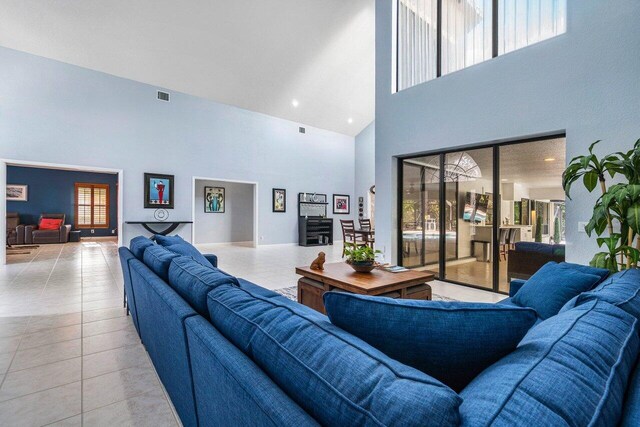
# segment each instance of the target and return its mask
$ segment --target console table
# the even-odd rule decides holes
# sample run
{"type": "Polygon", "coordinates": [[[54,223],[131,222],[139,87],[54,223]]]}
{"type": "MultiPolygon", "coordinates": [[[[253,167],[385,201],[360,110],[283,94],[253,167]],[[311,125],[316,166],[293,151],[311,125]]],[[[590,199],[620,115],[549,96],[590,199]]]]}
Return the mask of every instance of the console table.
{"type": "Polygon", "coordinates": [[[177,229],[178,226],[184,224],[193,224],[193,221],[125,221],[125,224],[140,225],[148,231],[153,234],[163,235],[167,235],[177,229]],[[163,230],[155,230],[150,226],[164,225],[167,227],[163,230]]]}

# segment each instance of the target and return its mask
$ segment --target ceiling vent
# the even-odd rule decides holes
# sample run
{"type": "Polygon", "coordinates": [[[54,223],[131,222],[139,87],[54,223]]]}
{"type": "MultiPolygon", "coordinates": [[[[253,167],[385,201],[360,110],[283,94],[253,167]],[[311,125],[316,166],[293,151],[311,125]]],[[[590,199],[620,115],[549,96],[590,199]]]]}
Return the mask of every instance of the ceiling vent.
{"type": "Polygon", "coordinates": [[[163,101],[169,102],[170,98],[170,97],[169,93],[160,91],[157,91],[157,99],[163,101]]]}
{"type": "Polygon", "coordinates": [[[304,134],[306,133],[306,129],[303,127],[299,127],[299,133],[304,134]]]}

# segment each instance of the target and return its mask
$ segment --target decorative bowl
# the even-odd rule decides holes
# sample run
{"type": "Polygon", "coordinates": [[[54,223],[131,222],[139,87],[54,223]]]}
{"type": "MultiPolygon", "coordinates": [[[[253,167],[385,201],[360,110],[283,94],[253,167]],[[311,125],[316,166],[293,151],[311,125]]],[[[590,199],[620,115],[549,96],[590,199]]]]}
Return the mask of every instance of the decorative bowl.
{"type": "Polygon", "coordinates": [[[371,261],[366,261],[368,262],[354,262],[348,263],[356,272],[365,273],[370,273],[376,267],[375,263],[371,261]]]}

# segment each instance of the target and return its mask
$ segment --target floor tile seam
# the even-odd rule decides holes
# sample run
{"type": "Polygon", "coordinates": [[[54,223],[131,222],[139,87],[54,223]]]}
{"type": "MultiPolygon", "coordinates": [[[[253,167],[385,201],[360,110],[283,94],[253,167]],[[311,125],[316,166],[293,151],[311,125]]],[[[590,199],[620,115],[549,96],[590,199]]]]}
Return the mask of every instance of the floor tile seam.
{"type": "Polygon", "coordinates": [[[57,388],[66,386],[77,383],[81,383],[80,384],[82,388],[82,383],[81,379],[75,379],[77,380],[67,382],[43,389],[17,396],[1,401],[0,400],[0,404],[3,404],[17,399],[22,398],[47,391],[49,391],[57,388]]]}
{"type": "Polygon", "coordinates": [[[22,372],[26,370],[37,368],[40,368],[49,365],[61,362],[63,362],[82,357],[83,356],[72,356],[70,357],[66,357],[62,359],[53,361],[54,362],[48,362],[19,369],[11,371],[7,371],[5,375],[11,373],[17,373],[22,372]]]}

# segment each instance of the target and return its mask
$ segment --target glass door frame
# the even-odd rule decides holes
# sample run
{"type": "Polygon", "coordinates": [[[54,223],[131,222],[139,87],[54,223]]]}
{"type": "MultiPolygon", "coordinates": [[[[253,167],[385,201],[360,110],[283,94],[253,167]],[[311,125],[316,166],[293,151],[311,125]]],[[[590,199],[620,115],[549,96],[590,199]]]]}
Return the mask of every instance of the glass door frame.
{"type": "Polygon", "coordinates": [[[500,202],[501,194],[500,187],[501,183],[500,172],[500,147],[534,142],[557,138],[566,138],[566,132],[552,133],[542,136],[469,146],[455,147],[444,150],[429,151],[416,154],[394,157],[397,162],[397,254],[398,265],[403,265],[402,207],[403,199],[403,172],[405,160],[428,156],[439,156],[440,173],[439,180],[439,200],[440,204],[439,215],[439,255],[438,259],[439,267],[436,277],[437,280],[505,295],[509,293],[499,291],[500,249],[499,245],[500,213],[500,202]],[[446,278],[446,232],[445,228],[446,218],[446,210],[442,207],[446,205],[445,182],[445,158],[447,154],[468,150],[484,149],[492,147],[493,172],[492,170],[494,200],[492,212],[494,220],[492,226],[492,245],[491,255],[493,260],[492,267],[492,289],[480,286],[452,280],[446,278]]]}

